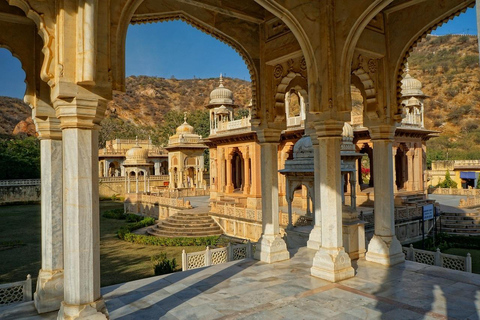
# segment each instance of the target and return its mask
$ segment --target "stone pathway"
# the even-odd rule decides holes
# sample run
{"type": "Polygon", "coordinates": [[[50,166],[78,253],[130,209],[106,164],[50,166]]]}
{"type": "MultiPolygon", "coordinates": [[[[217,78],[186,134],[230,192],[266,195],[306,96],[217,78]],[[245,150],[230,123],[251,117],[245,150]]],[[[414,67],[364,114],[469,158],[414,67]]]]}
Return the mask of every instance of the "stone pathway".
{"type": "MultiPolygon", "coordinates": [[[[294,257],[290,260],[273,264],[267,264],[252,260],[245,260],[140,280],[102,288],[111,319],[307,319],[448,319],[480,319],[480,275],[454,271],[407,261],[403,264],[388,268],[362,260],[355,262],[356,277],[335,284],[310,276],[309,271],[315,251],[305,248],[295,251],[291,251],[294,257]]],[[[41,319],[34,316],[33,302],[0,311],[0,319],[41,319]]],[[[54,319],[57,314],[53,313],[43,319],[54,319]]]]}

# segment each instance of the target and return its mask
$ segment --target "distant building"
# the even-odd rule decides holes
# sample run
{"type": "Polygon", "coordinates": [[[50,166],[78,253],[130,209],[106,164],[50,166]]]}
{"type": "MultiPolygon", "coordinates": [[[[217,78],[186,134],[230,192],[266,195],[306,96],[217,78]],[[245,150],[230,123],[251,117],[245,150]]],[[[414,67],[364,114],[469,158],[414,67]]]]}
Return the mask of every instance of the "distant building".
{"type": "Polygon", "coordinates": [[[432,161],[432,169],[427,171],[428,181],[428,187],[435,187],[445,179],[448,170],[451,178],[451,179],[457,183],[457,189],[463,189],[476,188],[479,182],[480,170],[480,160],[441,160],[437,161],[432,161]]]}

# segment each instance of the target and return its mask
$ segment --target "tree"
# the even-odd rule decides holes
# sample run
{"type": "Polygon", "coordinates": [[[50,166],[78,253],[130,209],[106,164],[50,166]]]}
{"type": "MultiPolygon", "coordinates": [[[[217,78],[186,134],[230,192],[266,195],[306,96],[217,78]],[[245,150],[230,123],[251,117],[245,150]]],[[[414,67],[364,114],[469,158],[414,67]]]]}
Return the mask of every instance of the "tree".
{"type": "Polygon", "coordinates": [[[4,138],[0,139],[0,180],[7,179],[33,179],[40,178],[40,144],[38,139],[34,137],[17,137],[13,138],[4,138]]]}
{"type": "Polygon", "coordinates": [[[457,188],[457,182],[456,182],[452,180],[450,175],[449,170],[446,171],[445,180],[438,182],[440,183],[436,186],[438,187],[443,188],[457,188]]]}

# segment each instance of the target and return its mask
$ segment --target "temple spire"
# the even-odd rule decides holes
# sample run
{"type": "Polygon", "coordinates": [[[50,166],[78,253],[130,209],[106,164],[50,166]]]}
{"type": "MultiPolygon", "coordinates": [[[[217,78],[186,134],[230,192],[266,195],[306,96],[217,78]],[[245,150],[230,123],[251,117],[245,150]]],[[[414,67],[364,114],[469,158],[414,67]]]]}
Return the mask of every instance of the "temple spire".
{"type": "Polygon", "coordinates": [[[185,110],[184,115],[184,123],[187,123],[187,113],[185,110]]]}
{"type": "Polygon", "coordinates": [[[219,87],[224,87],[223,82],[223,74],[222,73],[220,74],[219,87]]]}

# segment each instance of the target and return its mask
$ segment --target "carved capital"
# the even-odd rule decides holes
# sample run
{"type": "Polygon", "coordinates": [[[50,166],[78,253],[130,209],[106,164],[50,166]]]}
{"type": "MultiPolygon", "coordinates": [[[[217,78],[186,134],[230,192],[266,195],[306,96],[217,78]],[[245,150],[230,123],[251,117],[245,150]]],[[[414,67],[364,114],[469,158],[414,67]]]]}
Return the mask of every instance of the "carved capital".
{"type": "Polygon", "coordinates": [[[54,101],[54,107],[56,112],[56,116],[61,120],[61,129],[70,128],[97,129],[100,122],[104,116],[106,108],[106,100],[95,98],[89,98],[78,97],[72,98],[58,99],[54,101]]]}
{"type": "Polygon", "coordinates": [[[372,141],[377,140],[386,140],[393,141],[394,139],[396,127],[395,126],[387,125],[378,125],[380,126],[375,126],[369,127],[369,131],[370,135],[372,141]]]}
{"type": "Polygon", "coordinates": [[[344,125],[344,122],[335,120],[327,120],[323,121],[317,121],[313,124],[316,130],[316,134],[317,138],[332,137],[336,137],[340,138],[342,134],[344,125]]]}
{"type": "Polygon", "coordinates": [[[268,128],[266,129],[262,129],[257,131],[257,136],[260,144],[265,143],[279,143],[281,134],[281,130],[268,128]]]}

